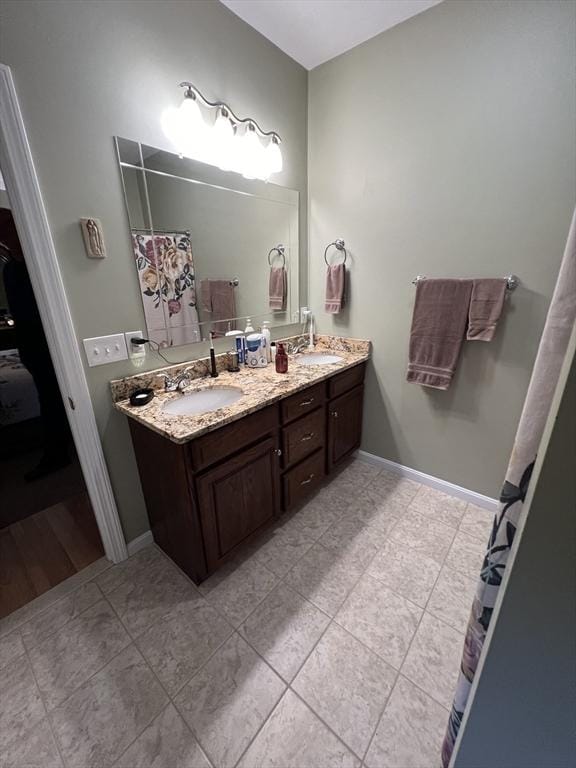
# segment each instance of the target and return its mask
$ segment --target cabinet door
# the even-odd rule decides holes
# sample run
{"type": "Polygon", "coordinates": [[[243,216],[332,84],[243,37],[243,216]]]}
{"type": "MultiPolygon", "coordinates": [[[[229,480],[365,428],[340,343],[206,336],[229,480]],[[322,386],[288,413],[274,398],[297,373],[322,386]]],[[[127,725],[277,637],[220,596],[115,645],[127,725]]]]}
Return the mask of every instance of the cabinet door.
{"type": "Polygon", "coordinates": [[[253,533],[279,513],[279,467],[277,437],[270,437],[244,451],[197,478],[196,482],[208,570],[213,571],[228,557],[233,550],[253,533]]]}
{"type": "Polygon", "coordinates": [[[362,425],[363,399],[363,384],[341,396],[330,401],[328,405],[328,434],[327,457],[327,467],[329,471],[341,461],[360,446],[362,425]]]}

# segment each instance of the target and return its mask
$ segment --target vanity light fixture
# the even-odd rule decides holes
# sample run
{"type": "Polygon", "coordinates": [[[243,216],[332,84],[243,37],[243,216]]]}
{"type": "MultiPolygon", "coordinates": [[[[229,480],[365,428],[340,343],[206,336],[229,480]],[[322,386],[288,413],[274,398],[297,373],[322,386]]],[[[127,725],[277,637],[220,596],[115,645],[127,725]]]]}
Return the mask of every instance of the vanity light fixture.
{"type": "Polygon", "coordinates": [[[217,166],[224,170],[233,170],[250,179],[268,180],[272,174],[280,172],[283,166],[279,135],[275,131],[264,132],[253,118],[239,118],[224,102],[209,102],[191,82],[185,81],[179,85],[185,89],[183,102],[178,109],[170,108],[162,115],[162,125],[165,133],[181,155],[217,166]],[[207,122],[200,106],[208,113],[215,112],[214,123],[207,122]]]}

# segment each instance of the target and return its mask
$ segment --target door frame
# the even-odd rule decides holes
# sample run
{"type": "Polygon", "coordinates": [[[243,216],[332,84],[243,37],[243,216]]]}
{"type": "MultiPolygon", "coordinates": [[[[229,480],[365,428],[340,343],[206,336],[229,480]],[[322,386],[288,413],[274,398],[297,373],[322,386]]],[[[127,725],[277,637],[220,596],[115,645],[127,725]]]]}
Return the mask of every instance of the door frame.
{"type": "Polygon", "coordinates": [[[116,563],[126,559],[128,553],[104,456],[77,340],[37,175],[10,67],[0,63],[0,162],[17,228],[60,389],[62,394],[75,445],[106,556],[110,560],[116,563]]]}

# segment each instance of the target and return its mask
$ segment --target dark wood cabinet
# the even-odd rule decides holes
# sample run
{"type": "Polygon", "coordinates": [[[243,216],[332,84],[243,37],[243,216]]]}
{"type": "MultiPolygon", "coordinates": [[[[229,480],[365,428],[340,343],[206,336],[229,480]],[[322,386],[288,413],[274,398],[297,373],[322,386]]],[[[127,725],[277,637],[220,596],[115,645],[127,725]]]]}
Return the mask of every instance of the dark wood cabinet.
{"type": "Polygon", "coordinates": [[[330,401],[328,405],[327,465],[329,471],[360,447],[362,426],[363,402],[363,384],[330,401]]]}
{"type": "Polygon", "coordinates": [[[251,414],[184,444],[175,443],[130,418],[130,428],[152,531],[156,542],[197,584],[203,581],[280,513],[299,504],[323,483],[324,478],[361,445],[364,362],[251,414]]]}
{"type": "Polygon", "coordinates": [[[235,548],[280,512],[279,489],[278,447],[276,437],[269,437],[201,475],[196,480],[197,493],[208,569],[212,571],[228,558],[235,548]]]}

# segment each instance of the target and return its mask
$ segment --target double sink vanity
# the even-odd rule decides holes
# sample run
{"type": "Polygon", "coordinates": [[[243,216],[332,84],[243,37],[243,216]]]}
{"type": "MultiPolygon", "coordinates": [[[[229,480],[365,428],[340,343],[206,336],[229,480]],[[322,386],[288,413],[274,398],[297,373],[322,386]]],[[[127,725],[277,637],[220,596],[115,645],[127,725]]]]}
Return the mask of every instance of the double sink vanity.
{"type": "Polygon", "coordinates": [[[228,372],[229,354],[217,355],[218,378],[208,377],[209,363],[205,359],[110,382],[115,408],[127,415],[153,536],[156,542],[195,582],[199,584],[283,512],[297,507],[359,446],[361,437],[364,377],[370,342],[320,336],[313,351],[291,357],[287,375],[276,373],[273,366],[228,372]],[[186,369],[190,382],[184,391],[164,392],[164,374],[178,375],[186,369]],[[145,386],[155,389],[155,397],[145,406],[130,406],[129,395],[134,389],[145,386]]]}

